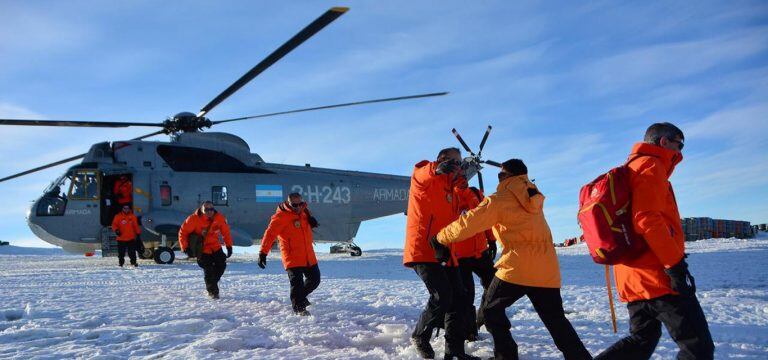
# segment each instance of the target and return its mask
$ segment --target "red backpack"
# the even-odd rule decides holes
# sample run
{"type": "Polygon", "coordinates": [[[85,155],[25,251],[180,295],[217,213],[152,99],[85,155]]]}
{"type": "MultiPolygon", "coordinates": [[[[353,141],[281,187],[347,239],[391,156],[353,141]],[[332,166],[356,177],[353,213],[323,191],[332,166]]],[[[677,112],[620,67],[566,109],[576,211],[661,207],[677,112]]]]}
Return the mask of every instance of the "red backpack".
{"type": "Polygon", "coordinates": [[[619,264],[637,257],[646,250],[647,245],[642,237],[634,232],[631,208],[631,194],[628,164],[637,157],[631,159],[621,166],[615,167],[581,188],[579,199],[578,221],[580,225],[591,256],[596,263],[610,265],[619,264]]]}

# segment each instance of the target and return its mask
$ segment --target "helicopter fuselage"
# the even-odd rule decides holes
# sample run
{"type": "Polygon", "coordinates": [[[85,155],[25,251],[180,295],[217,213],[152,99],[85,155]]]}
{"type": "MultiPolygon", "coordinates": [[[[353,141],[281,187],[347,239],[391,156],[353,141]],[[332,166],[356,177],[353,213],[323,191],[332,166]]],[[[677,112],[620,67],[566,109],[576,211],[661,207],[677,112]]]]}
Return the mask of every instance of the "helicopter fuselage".
{"type": "Polygon", "coordinates": [[[313,231],[315,242],[352,242],[362,221],[406,212],[410,177],[401,176],[267,163],[256,154],[251,153],[247,143],[234,135],[222,133],[184,133],[175,137],[172,142],[128,141],[94,144],[81,163],[70,168],[64,176],[54,182],[33,205],[28,215],[28,223],[33,232],[43,240],[73,252],[89,252],[101,248],[102,238],[110,232],[111,217],[119,210],[111,189],[118,178],[123,175],[132,181],[133,209],[140,218],[143,231],[142,239],[145,243],[159,242],[163,235],[174,245],[180,224],[205,200],[212,200],[217,210],[227,216],[235,246],[249,246],[259,242],[277,206],[292,192],[300,193],[321,225],[313,231]]]}

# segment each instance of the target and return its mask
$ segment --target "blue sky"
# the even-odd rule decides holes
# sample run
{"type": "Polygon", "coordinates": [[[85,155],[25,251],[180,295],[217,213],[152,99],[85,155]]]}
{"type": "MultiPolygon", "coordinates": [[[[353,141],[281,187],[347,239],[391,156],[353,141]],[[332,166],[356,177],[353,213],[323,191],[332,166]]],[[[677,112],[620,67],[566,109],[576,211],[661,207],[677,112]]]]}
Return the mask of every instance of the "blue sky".
{"type": "MultiPolygon", "coordinates": [[[[683,216],[705,216],[768,223],[768,3],[757,1],[719,2],[613,2],[436,1],[420,2],[404,1],[333,3],[322,1],[121,2],[81,1],[2,1],[0,13],[0,117],[121,121],[160,121],[180,111],[196,111],[257,62],[332,5],[351,6],[350,11],[208,114],[213,120],[324,104],[437,91],[451,91],[447,97],[301,114],[223,125],[215,130],[241,135],[266,161],[408,175],[416,161],[433,158],[439,148],[457,145],[449,130],[455,126],[474,149],[488,123],[495,127],[483,154],[498,161],[522,157],[547,199],[545,211],[556,241],[579,234],[575,218],[579,188],[600,173],[622,162],[650,123],[672,121],[686,132],[685,159],[672,177],[683,216]]],[[[132,138],[152,131],[145,128],[117,129],[26,128],[0,127],[0,176],[9,174],[86,151],[92,143],[132,138]]],[[[23,219],[28,207],[50,181],[65,170],[63,166],[0,184],[4,196],[2,238],[23,246],[47,246],[30,232],[23,219]]],[[[364,249],[402,247],[406,217],[400,215],[363,223],[357,241],[364,249]]],[[[496,188],[494,168],[486,171],[487,189],[496,188]]]]}

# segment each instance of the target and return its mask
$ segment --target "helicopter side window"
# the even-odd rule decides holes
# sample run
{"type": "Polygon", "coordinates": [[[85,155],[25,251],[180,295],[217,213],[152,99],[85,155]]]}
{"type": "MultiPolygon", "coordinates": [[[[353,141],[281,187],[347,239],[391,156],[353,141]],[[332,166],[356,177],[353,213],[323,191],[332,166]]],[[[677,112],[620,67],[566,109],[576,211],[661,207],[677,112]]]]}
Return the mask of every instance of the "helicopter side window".
{"type": "Polygon", "coordinates": [[[96,170],[76,170],[72,180],[70,191],[70,199],[77,200],[99,200],[99,177],[96,170]]]}
{"type": "Polygon", "coordinates": [[[170,206],[172,203],[172,190],[171,186],[164,184],[160,186],[160,192],[161,206],[170,206]]]}
{"type": "Polygon", "coordinates": [[[222,152],[213,150],[170,145],[158,145],[157,152],[164,161],[172,170],[182,172],[204,172],[227,173],[272,173],[272,171],[255,167],[248,166],[236,158],[222,152]]]}
{"type": "Polygon", "coordinates": [[[214,205],[220,206],[224,206],[228,205],[228,191],[226,186],[212,186],[212,201],[214,205]]]}

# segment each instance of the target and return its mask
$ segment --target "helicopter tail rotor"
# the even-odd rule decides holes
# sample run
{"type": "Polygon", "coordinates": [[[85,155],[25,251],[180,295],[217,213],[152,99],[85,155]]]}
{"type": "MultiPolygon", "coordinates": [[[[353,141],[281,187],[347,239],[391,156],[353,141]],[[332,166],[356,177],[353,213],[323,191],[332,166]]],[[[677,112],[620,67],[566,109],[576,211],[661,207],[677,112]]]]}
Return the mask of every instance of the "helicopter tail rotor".
{"type": "Polygon", "coordinates": [[[462,163],[462,167],[468,179],[477,174],[479,186],[480,190],[484,191],[484,185],[481,171],[483,168],[482,163],[501,168],[501,164],[492,160],[483,160],[480,156],[489,136],[492,127],[489,124],[481,141],[477,154],[472,151],[455,128],[452,129],[452,132],[462,146],[470,155],[469,157],[465,158],[462,163]]]}

